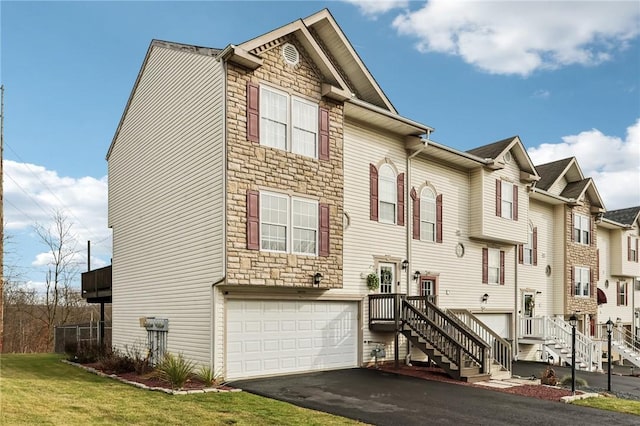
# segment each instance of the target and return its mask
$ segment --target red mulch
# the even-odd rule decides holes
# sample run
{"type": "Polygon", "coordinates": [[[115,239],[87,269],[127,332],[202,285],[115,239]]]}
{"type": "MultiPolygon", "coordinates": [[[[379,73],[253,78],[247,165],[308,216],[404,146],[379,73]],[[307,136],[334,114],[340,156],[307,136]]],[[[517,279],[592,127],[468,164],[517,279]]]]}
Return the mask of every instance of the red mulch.
{"type": "MultiPolygon", "coordinates": [[[[93,368],[105,374],[111,375],[114,374],[120,378],[129,381],[143,384],[149,387],[154,387],[171,389],[170,383],[160,378],[153,372],[140,375],[140,374],[134,372],[124,373],[115,373],[112,371],[106,371],[101,369],[101,363],[90,363],[81,365],[93,368]]],[[[214,384],[211,386],[206,386],[203,381],[196,377],[191,377],[180,390],[201,390],[207,388],[216,388],[222,390],[229,390],[233,388],[227,386],[214,384]]]]}
{"type": "Polygon", "coordinates": [[[392,365],[381,365],[380,369],[386,372],[405,375],[428,380],[447,382],[465,386],[469,386],[480,387],[484,389],[513,394],[553,401],[560,401],[562,397],[573,395],[570,390],[543,385],[539,385],[535,384],[514,386],[509,388],[498,388],[488,387],[471,383],[463,382],[454,379],[448,376],[442,369],[435,367],[428,367],[410,366],[402,365],[397,369],[392,365]]]}

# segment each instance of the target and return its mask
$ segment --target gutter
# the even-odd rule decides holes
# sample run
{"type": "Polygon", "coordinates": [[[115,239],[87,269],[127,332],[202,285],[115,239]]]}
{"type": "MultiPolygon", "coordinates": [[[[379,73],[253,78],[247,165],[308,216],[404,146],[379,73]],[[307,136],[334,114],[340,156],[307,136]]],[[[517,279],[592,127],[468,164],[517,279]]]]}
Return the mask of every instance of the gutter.
{"type": "Polygon", "coordinates": [[[360,100],[356,98],[352,98],[346,101],[353,104],[376,113],[380,114],[413,127],[424,130],[427,135],[434,131],[434,128],[422,124],[401,116],[390,112],[384,109],[360,100]]]}

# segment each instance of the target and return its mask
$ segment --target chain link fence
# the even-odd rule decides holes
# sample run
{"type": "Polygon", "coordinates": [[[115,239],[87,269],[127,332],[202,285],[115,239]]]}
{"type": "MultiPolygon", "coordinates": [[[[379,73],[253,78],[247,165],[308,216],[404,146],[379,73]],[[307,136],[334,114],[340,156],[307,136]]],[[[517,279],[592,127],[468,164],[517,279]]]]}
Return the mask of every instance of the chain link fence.
{"type": "MultiPolygon", "coordinates": [[[[99,327],[100,323],[96,321],[87,323],[70,325],[59,326],[55,327],[54,334],[54,351],[57,353],[65,353],[65,349],[68,344],[75,344],[76,346],[82,343],[99,343],[99,327]]],[[[110,322],[105,322],[104,329],[104,343],[107,347],[111,347],[111,337],[112,331],[110,322]]]]}

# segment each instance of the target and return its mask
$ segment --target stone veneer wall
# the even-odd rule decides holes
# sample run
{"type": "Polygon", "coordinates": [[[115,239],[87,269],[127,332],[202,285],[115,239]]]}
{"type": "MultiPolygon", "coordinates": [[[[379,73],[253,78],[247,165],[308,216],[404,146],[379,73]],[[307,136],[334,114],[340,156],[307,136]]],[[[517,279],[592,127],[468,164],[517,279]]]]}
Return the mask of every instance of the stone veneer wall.
{"type": "MultiPolygon", "coordinates": [[[[589,314],[592,318],[596,318],[597,314],[597,297],[596,293],[597,281],[593,280],[594,274],[593,272],[597,270],[597,227],[594,222],[595,218],[590,211],[591,205],[589,201],[585,200],[583,206],[565,207],[565,242],[566,246],[565,277],[565,314],[570,315],[571,313],[579,311],[580,314],[589,314]],[[591,218],[592,228],[591,238],[593,242],[590,246],[571,241],[573,230],[571,216],[572,211],[577,214],[581,214],[591,218]],[[571,284],[571,269],[576,266],[585,267],[589,267],[592,272],[591,277],[592,280],[590,297],[578,297],[574,296],[574,290],[571,284]]],[[[597,279],[597,272],[595,275],[597,279]]]]}
{"type": "Polygon", "coordinates": [[[342,288],[343,245],[343,105],[321,97],[321,82],[316,70],[301,46],[296,43],[295,38],[290,37],[280,40],[258,54],[265,60],[262,66],[252,72],[229,63],[227,77],[227,284],[306,287],[313,287],[313,275],[317,272],[324,274],[321,287],[342,288]],[[323,161],[260,145],[246,140],[246,86],[248,81],[255,83],[266,83],[292,94],[317,101],[319,106],[330,110],[330,161],[323,161]],[[246,249],[246,195],[248,190],[268,190],[307,197],[330,205],[330,255],[326,257],[267,252],[246,249]],[[281,46],[285,41],[295,44],[301,55],[301,60],[295,67],[285,63],[281,51],[281,46]]]}

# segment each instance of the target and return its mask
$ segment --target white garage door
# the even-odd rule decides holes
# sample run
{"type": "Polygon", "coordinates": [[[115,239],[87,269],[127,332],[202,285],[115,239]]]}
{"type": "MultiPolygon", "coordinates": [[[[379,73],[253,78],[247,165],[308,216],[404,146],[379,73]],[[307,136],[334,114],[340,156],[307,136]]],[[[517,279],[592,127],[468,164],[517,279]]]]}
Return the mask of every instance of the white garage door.
{"type": "Polygon", "coordinates": [[[511,338],[510,330],[511,328],[511,314],[500,314],[494,313],[492,314],[475,314],[476,317],[501,337],[507,339],[511,338]]]}
{"type": "Polygon", "coordinates": [[[229,300],[227,304],[226,379],[234,379],[328,369],[353,367],[357,366],[357,348],[358,324],[357,303],[352,302],[229,300]]]}

